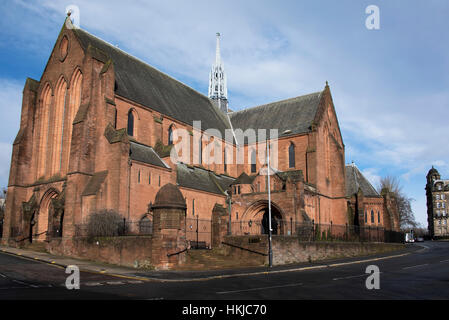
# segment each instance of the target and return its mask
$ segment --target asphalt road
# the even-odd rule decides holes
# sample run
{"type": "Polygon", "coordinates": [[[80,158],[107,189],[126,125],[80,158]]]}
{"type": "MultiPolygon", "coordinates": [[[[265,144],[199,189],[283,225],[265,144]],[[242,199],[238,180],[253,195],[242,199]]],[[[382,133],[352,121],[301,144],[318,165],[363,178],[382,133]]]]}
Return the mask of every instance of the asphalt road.
{"type": "MultiPolygon", "coordinates": [[[[162,300],[182,299],[193,300],[232,300],[249,299],[253,300],[332,299],[449,299],[449,242],[426,242],[414,245],[418,250],[390,254],[397,257],[366,262],[346,264],[344,260],[328,267],[297,271],[244,276],[221,279],[194,281],[143,281],[127,278],[119,278],[103,274],[80,272],[81,285],[79,290],[69,290],[64,286],[67,275],[63,268],[6,254],[0,253],[0,300],[11,299],[129,299],[162,300]],[[376,265],[379,269],[379,289],[368,290],[365,285],[368,275],[365,268],[370,265],[376,265]]],[[[365,257],[358,260],[370,259],[365,257]]]]}

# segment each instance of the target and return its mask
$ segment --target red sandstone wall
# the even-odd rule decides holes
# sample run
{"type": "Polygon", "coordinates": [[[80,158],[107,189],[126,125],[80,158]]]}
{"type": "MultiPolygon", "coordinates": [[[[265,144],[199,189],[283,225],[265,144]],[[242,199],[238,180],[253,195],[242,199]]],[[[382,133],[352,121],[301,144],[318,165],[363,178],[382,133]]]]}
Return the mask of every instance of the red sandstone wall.
{"type": "Polygon", "coordinates": [[[196,190],[180,187],[181,192],[186,199],[187,209],[187,218],[194,218],[199,217],[199,219],[211,219],[212,213],[214,206],[218,203],[227,208],[226,197],[196,190]],[[195,213],[193,216],[193,200],[195,200],[195,213]]]}
{"type": "MultiPolygon", "coordinates": [[[[296,237],[273,236],[273,264],[278,265],[305,262],[309,262],[346,257],[352,257],[380,253],[389,252],[402,249],[404,244],[378,243],[346,243],[342,242],[338,243],[322,242],[300,242],[296,237]]],[[[268,257],[259,253],[268,253],[268,244],[267,237],[261,236],[257,237],[253,236],[224,236],[224,242],[248,250],[244,250],[227,245],[223,245],[226,253],[229,257],[236,260],[255,261],[264,264],[268,264],[268,257]]]]}

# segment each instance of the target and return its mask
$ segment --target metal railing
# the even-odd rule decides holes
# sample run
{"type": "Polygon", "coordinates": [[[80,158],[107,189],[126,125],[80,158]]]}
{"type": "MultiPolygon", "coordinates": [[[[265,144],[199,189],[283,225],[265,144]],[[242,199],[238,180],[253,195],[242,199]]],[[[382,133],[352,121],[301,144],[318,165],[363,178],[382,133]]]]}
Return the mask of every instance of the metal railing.
{"type": "Polygon", "coordinates": [[[123,219],[124,220],[117,221],[113,227],[106,230],[101,230],[90,227],[88,224],[79,224],[75,225],[75,237],[97,237],[132,236],[136,236],[153,235],[153,225],[151,220],[130,221],[123,219]]]}
{"type": "MultiPolygon", "coordinates": [[[[272,220],[272,233],[274,236],[279,235],[298,237],[301,241],[337,241],[360,242],[404,242],[404,233],[386,230],[383,227],[373,226],[335,225],[336,224],[318,224],[311,222],[295,222],[291,220],[272,220]]],[[[261,221],[250,221],[233,221],[231,224],[232,235],[259,235],[268,233],[268,226],[261,221]]]]}
{"type": "Polygon", "coordinates": [[[190,248],[195,249],[211,248],[211,219],[201,219],[198,217],[195,218],[186,218],[186,240],[190,242],[190,248]]]}

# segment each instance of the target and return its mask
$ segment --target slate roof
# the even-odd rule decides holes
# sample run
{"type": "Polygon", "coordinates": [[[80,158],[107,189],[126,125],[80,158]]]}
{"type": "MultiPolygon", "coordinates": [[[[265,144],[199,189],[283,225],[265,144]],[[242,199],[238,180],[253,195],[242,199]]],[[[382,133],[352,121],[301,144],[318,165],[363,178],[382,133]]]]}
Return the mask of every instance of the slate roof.
{"type": "Polygon", "coordinates": [[[255,176],[249,177],[244,171],[237,179],[233,181],[232,185],[245,184],[252,184],[252,183],[254,180],[255,176]]]}
{"type": "Polygon", "coordinates": [[[225,192],[235,179],[228,176],[222,175],[218,175],[211,171],[201,168],[188,166],[184,164],[180,163],[177,166],[177,183],[179,186],[208,192],[221,195],[225,195],[225,192]]]}
{"type": "Polygon", "coordinates": [[[96,195],[107,176],[108,172],[109,171],[100,171],[102,172],[97,172],[92,176],[90,178],[82,194],[82,196],[96,195]]]}
{"type": "Polygon", "coordinates": [[[322,93],[322,91],[289,99],[271,103],[235,112],[230,114],[231,123],[234,129],[239,128],[243,130],[250,128],[255,129],[277,129],[280,137],[285,130],[290,130],[289,134],[307,133],[311,130],[311,126],[316,114],[322,93]]]}
{"type": "Polygon", "coordinates": [[[116,86],[115,92],[118,95],[153,109],[163,114],[188,124],[192,125],[194,120],[201,120],[203,129],[213,128],[217,129],[224,135],[224,130],[230,127],[225,115],[212,104],[209,98],[180,82],[174,79],[112,45],[92,35],[83,29],[73,29],[82,47],[87,50],[90,45],[108,56],[112,61],[114,66],[116,86]]]}
{"type": "Polygon", "coordinates": [[[358,192],[360,187],[365,197],[381,197],[371,184],[363,175],[355,165],[346,165],[345,169],[346,175],[346,196],[350,197],[358,192]]]}
{"type": "Polygon", "coordinates": [[[286,181],[289,177],[294,181],[300,181],[303,179],[303,175],[302,170],[290,170],[288,171],[280,172],[276,173],[282,180],[286,181]]]}
{"type": "Polygon", "coordinates": [[[145,163],[150,164],[164,168],[170,168],[157,154],[152,147],[131,141],[130,142],[130,159],[145,163]]]}

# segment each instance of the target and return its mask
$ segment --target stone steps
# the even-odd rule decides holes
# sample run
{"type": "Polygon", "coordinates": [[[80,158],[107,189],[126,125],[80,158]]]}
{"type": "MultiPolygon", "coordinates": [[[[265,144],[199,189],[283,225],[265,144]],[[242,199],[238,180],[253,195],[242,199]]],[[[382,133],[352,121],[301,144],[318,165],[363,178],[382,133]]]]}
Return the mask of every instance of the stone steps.
{"type": "Polygon", "coordinates": [[[31,243],[26,243],[24,247],[22,248],[29,250],[41,252],[46,252],[46,243],[42,241],[34,241],[31,243]]]}

